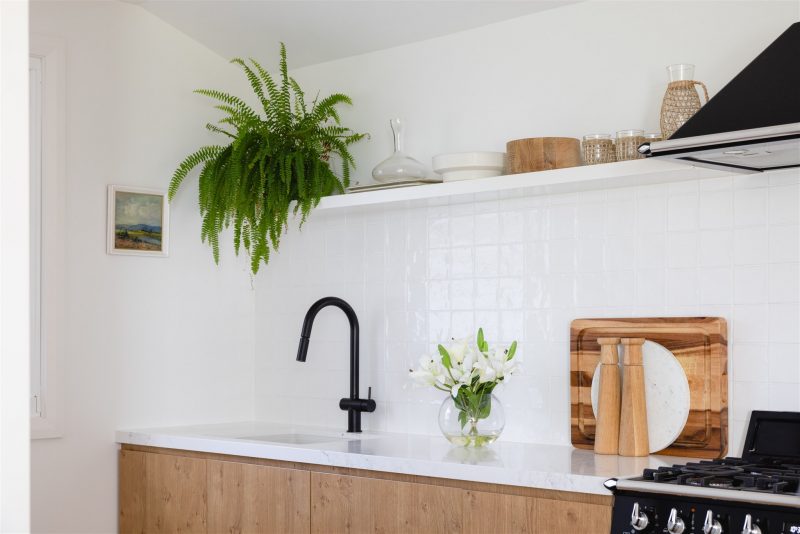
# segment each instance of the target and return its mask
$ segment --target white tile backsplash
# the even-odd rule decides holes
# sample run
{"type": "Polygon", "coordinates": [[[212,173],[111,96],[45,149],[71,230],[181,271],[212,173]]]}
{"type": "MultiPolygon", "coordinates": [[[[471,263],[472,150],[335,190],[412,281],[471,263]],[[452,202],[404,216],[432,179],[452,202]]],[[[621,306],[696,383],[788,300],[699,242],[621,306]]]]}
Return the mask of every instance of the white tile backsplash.
{"type": "Polygon", "coordinates": [[[772,263],[789,262],[796,262],[800,261],[800,233],[797,225],[786,225],[784,226],[774,226],[770,227],[769,238],[769,261],[772,263]]]}
{"type": "Polygon", "coordinates": [[[671,268],[686,268],[695,267],[697,263],[697,232],[669,232],[667,240],[667,266],[671,268]]]}
{"type": "Polygon", "coordinates": [[[699,198],[699,225],[701,229],[727,228],[731,226],[733,218],[733,193],[729,185],[725,184],[716,186],[725,189],[721,190],[702,191],[699,198]]]}
{"type": "Polygon", "coordinates": [[[767,214],[768,198],[769,190],[763,187],[758,189],[740,190],[734,191],[734,213],[736,214],[735,221],[735,226],[755,226],[764,225],[768,223],[767,214]]]}
{"type": "Polygon", "coordinates": [[[734,262],[736,265],[757,264],[763,264],[768,255],[770,240],[767,226],[757,226],[751,227],[737,228],[734,232],[734,262]]]}
{"type": "Polygon", "coordinates": [[[769,189],[769,224],[798,224],[800,215],[800,186],[796,185],[773,187],[769,189]]]}
{"type": "Polygon", "coordinates": [[[699,246],[698,257],[698,265],[702,267],[719,266],[727,266],[732,263],[734,256],[734,232],[731,230],[705,230],[699,232],[698,239],[699,246]]]}
{"type": "Polygon", "coordinates": [[[731,453],[738,453],[746,420],[751,409],[800,409],[800,230],[800,172],[785,172],[553,196],[521,197],[518,192],[482,195],[474,199],[354,210],[315,212],[301,231],[291,230],[257,284],[257,335],[264,350],[256,366],[257,417],[275,418],[275,402],[292,407],[282,415],[288,421],[333,425],[346,420],[336,403],[348,392],[348,325],[337,309],[321,313],[315,325],[307,364],[293,361],[297,339],[305,310],[315,299],[332,294],[344,297],[356,308],[361,324],[361,394],[370,385],[380,408],[364,417],[364,427],[398,432],[435,433],[441,394],[409,386],[406,370],[448,336],[466,336],[482,325],[490,340],[518,341],[522,373],[498,391],[507,411],[506,439],[569,444],[569,322],[576,317],[606,316],[719,315],[729,319],[731,453]]]}
{"type": "Polygon", "coordinates": [[[668,230],[672,231],[691,230],[696,230],[699,215],[698,204],[698,194],[681,194],[670,196],[668,200],[668,230]]]}
{"type": "Polygon", "coordinates": [[[736,266],[734,270],[734,304],[754,304],[763,303],[768,301],[768,265],[762,264],[758,265],[752,265],[736,266]]]}
{"type": "Polygon", "coordinates": [[[729,267],[712,267],[698,269],[698,283],[700,294],[700,305],[720,305],[731,304],[733,299],[733,295],[731,290],[733,286],[733,280],[732,269],[729,267]]]}
{"type": "Polygon", "coordinates": [[[778,263],[769,265],[769,302],[773,303],[784,302],[798,302],[800,299],[800,264],[796,263],[778,263]]]}

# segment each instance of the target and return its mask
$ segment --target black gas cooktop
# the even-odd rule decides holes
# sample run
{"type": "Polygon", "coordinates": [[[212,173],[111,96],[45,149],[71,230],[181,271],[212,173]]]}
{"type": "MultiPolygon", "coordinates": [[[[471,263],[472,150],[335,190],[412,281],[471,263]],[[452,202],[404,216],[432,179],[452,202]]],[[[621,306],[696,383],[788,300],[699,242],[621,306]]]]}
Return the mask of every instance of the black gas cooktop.
{"type": "Polygon", "coordinates": [[[800,534],[800,413],[755,411],[751,415],[742,456],[680,464],[644,470],[642,476],[610,481],[607,485],[616,493],[612,521],[612,534],[658,533],[677,534],[726,534],[800,534]]]}
{"type": "Polygon", "coordinates": [[[781,494],[800,495],[800,465],[785,463],[781,460],[754,462],[750,462],[741,458],[728,457],[723,459],[703,461],[645,470],[640,480],[653,481],[657,483],[726,489],[781,494]]]}

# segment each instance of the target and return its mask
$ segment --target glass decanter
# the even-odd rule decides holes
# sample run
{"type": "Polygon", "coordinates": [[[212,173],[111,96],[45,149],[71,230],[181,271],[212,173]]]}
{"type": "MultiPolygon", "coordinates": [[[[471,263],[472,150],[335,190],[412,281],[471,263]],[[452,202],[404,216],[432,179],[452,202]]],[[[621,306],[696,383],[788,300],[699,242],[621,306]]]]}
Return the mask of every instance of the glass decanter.
{"type": "Polygon", "coordinates": [[[382,183],[425,180],[427,181],[440,180],[427,166],[403,152],[403,121],[399,118],[390,119],[390,124],[394,138],[394,153],[388,158],[377,165],[372,172],[372,176],[375,181],[382,183]]]}

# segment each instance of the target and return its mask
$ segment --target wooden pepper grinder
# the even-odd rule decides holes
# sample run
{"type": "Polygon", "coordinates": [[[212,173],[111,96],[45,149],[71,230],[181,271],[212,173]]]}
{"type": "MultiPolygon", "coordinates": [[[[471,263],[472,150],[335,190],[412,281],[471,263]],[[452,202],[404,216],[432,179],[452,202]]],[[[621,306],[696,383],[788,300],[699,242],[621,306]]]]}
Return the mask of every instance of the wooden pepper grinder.
{"type": "Polygon", "coordinates": [[[649,444],[645,392],[644,370],[643,365],[642,346],[645,340],[644,338],[622,338],[623,354],[621,417],[619,432],[619,454],[623,456],[647,456],[649,452],[649,444]]]}
{"type": "Polygon", "coordinates": [[[618,454],[619,449],[620,421],[620,376],[618,352],[617,346],[621,338],[598,338],[597,341],[600,346],[599,390],[594,450],[598,454],[618,454]]]}

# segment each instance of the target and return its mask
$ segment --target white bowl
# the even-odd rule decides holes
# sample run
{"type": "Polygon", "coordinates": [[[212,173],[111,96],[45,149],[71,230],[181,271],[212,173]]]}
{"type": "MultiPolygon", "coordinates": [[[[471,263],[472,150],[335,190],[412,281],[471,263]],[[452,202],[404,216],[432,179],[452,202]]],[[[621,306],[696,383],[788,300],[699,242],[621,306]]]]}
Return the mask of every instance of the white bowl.
{"type": "Polygon", "coordinates": [[[503,173],[505,157],[505,153],[497,152],[481,151],[483,152],[473,152],[442,154],[433,157],[432,164],[434,171],[442,175],[445,182],[449,181],[484,178],[499,176],[503,173]]]}

